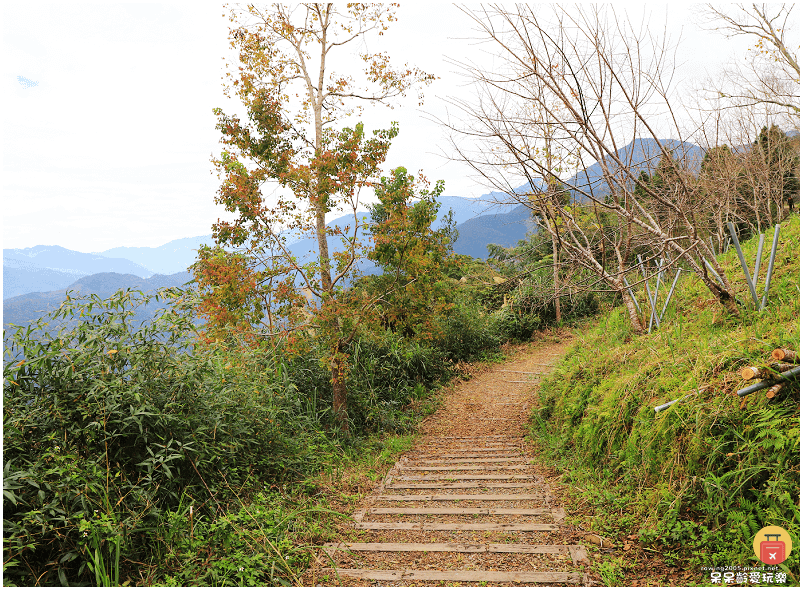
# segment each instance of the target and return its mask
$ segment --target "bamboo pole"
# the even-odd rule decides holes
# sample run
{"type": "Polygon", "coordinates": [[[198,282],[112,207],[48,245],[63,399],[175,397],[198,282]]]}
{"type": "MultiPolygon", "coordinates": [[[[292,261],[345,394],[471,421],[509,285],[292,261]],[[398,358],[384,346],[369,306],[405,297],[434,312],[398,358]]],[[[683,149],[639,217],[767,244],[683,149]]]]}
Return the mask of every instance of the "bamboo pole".
{"type": "Polygon", "coordinates": [[[626,278],[624,276],[623,279],[624,283],[626,286],[630,296],[634,303],[639,314],[641,315],[641,309],[634,295],[626,278]]]}
{"type": "Polygon", "coordinates": [[[656,276],[657,280],[654,292],[653,302],[653,306],[649,323],[648,332],[651,332],[653,322],[655,321],[658,328],[660,328],[660,318],[656,316],[658,315],[656,308],[660,285],[662,273],[662,267],[664,260],[663,258],[659,260],[657,269],[658,271],[656,276]]]}
{"type": "Polygon", "coordinates": [[[661,405],[655,407],[654,410],[657,413],[664,410],[688,397],[689,394],[686,395],[678,399],[673,400],[661,405]]]}
{"type": "MultiPolygon", "coordinates": [[[[664,404],[655,407],[654,410],[657,413],[664,410],[690,396],[695,392],[690,392],[680,398],[667,402],[664,404]]],[[[697,389],[696,392],[698,394],[704,393],[710,386],[706,385],[697,389]]]]}
{"type": "MultiPolygon", "coordinates": [[[[656,305],[650,290],[648,280],[645,278],[644,282],[649,301],[651,306],[651,310],[655,310],[656,305]]],[[[639,255],[638,258],[640,265],[640,267],[643,277],[646,277],[646,272],[643,263],[641,255],[639,255]]],[[[648,334],[651,330],[652,326],[652,314],[651,316],[650,325],[648,329],[648,334]]],[[[656,323],[657,327],[660,327],[660,322],[657,318],[656,323]]]]}
{"type": "Polygon", "coordinates": [[[714,276],[718,281],[721,286],[724,286],[724,283],[719,275],[710,264],[704,256],[703,260],[705,264],[708,269],[714,276]]]}

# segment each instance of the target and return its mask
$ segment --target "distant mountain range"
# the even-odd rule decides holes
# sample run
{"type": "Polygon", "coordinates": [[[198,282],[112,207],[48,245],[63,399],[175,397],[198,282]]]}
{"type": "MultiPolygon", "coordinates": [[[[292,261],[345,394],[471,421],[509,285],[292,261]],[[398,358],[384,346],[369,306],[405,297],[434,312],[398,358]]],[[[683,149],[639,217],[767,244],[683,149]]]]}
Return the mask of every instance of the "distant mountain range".
{"type": "MultiPolygon", "coordinates": [[[[8,307],[6,301],[28,294],[36,294],[40,301],[49,301],[68,288],[79,290],[96,288],[109,293],[112,285],[123,287],[138,285],[147,286],[145,279],[159,280],[156,275],[169,277],[188,276],[187,269],[195,260],[197,249],[204,244],[213,245],[212,235],[208,235],[173,240],[159,247],[118,247],[95,253],[81,253],[58,246],[38,246],[30,248],[3,250],[3,277],[4,325],[10,321],[9,317],[20,318],[30,306],[19,300],[8,307]]],[[[487,245],[493,243],[507,247],[515,245],[536,230],[527,208],[517,204],[493,205],[508,195],[490,193],[478,199],[449,196],[440,197],[441,206],[436,228],[449,210],[453,211],[459,235],[453,247],[455,252],[481,258],[488,256],[487,245]]],[[[655,140],[642,140],[624,147],[618,152],[621,160],[637,168],[653,171],[661,155],[655,140]]],[[[581,187],[592,187],[597,197],[607,193],[600,164],[595,164],[568,180],[570,184],[581,187]]],[[[311,236],[287,235],[287,241],[293,253],[301,260],[315,252],[316,240],[311,236]]],[[[669,148],[699,166],[703,152],[697,145],[667,140],[662,140],[669,148]]],[[[332,221],[329,226],[354,225],[353,215],[347,215],[332,221]]],[[[367,274],[376,272],[374,265],[366,260],[360,269],[367,274]]],[[[342,247],[337,240],[331,240],[331,251],[340,251],[342,247]]],[[[531,191],[527,183],[515,190],[519,194],[531,191]]],[[[171,285],[180,279],[166,281],[171,285]]]]}
{"type": "Polygon", "coordinates": [[[81,253],[58,246],[36,246],[31,248],[3,250],[3,299],[36,291],[47,291],[66,287],[80,277],[101,272],[113,272],[125,274],[134,274],[144,278],[151,277],[154,273],[144,266],[123,258],[112,258],[94,254],[81,253]]]}
{"type": "Polygon", "coordinates": [[[213,245],[212,234],[174,240],[158,247],[116,247],[95,254],[110,258],[124,258],[150,270],[152,274],[170,274],[186,270],[189,266],[195,262],[196,252],[202,244],[213,245]]]}
{"type": "Polygon", "coordinates": [[[106,298],[118,290],[128,288],[149,292],[165,287],[180,287],[194,278],[188,271],[168,275],[154,275],[146,279],[130,274],[123,274],[112,272],[99,273],[80,278],[65,288],[51,291],[30,293],[3,300],[3,324],[5,328],[10,324],[23,326],[49,312],[58,308],[65,299],[66,291],[72,291],[81,295],[94,294],[106,298]]]}

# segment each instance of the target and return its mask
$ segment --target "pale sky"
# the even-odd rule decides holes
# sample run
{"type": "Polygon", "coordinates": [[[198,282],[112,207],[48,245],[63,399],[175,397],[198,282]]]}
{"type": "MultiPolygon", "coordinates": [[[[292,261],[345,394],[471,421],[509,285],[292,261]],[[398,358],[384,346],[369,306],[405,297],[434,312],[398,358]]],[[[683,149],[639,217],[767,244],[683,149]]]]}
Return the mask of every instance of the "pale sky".
{"type": "MultiPolygon", "coordinates": [[[[86,253],[118,246],[158,246],[174,239],[207,234],[224,211],[213,203],[218,183],[208,158],[220,150],[212,107],[233,110],[221,92],[222,57],[227,54],[227,23],[222,5],[203,3],[118,4],[32,3],[3,3],[3,178],[3,248],[22,248],[37,245],[58,245],[86,253]],[[17,76],[39,84],[26,89],[17,76]]],[[[439,153],[446,148],[445,133],[421,111],[444,117],[447,96],[463,96],[470,91],[444,58],[474,57],[480,61],[480,47],[469,41],[471,23],[454,5],[431,2],[422,5],[400,5],[398,22],[382,39],[374,39],[369,49],[386,51],[398,62],[409,62],[442,78],[426,89],[426,102],[420,111],[409,98],[402,109],[369,111],[364,118],[368,129],[387,127],[392,119],[400,122],[400,134],[391,148],[386,170],[400,165],[446,182],[445,194],[476,198],[488,190],[473,180],[466,166],[447,161],[439,153]]],[[[700,29],[689,5],[649,5],[653,23],[683,37],[678,59],[685,64],[679,76],[686,80],[714,71],[750,44],[743,40],[729,41],[700,29]]],[[[614,4],[620,10],[641,11],[641,3],[614,4]]]]}

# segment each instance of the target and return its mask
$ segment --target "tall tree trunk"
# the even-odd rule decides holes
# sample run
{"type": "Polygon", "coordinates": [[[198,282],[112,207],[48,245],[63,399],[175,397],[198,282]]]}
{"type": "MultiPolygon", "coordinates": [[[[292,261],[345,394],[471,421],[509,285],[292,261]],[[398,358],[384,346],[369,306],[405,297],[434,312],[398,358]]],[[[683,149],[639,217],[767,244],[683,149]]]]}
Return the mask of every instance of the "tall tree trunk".
{"type": "MultiPolygon", "coordinates": [[[[325,218],[327,206],[326,197],[319,192],[319,178],[317,178],[317,190],[314,198],[316,229],[319,250],[320,278],[323,294],[328,297],[334,297],[325,218]]],[[[331,364],[331,381],[333,389],[333,411],[335,419],[344,433],[349,431],[349,423],[347,409],[347,390],[344,378],[344,364],[340,356],[340,342],[337,341],[336,347],[331,364]]],[[[323,123],[322,108],[326,57],[327,31],[328,21],[323,22],[322,32],[319,76],[316,93],[309,85],[309,98],[313,101],[315,130],[315,151],[318,158],[322,154],[323,123]]],[[[330,320],[332,329],[338,333],[339,317],[330,320]]]]}

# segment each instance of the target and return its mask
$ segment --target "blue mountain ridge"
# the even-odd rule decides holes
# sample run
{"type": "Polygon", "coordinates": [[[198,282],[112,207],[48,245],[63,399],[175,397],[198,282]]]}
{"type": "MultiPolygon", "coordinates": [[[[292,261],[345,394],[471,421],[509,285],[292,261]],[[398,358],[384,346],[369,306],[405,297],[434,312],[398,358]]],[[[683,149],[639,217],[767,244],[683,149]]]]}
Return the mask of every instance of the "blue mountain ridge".
{"type": "Polygon", "coordinates": [[[3,250],[3,299],[27,293],[64,288],[80,277],[101,272],[112,272],[133,274],[146,278],[154,274],[149,269],[124,258],[110,258],[95,254],[82,253],[57,246],[45,246],[41,245],[29,248],[3,250]]]}
{"type": "Polygon", "coordinates": [[[3,304],[3,324],[5,328],[10,324],[23,326],[60,306],[65,299],[66,291],[72,291],[76,294],[84,295],[95,294],[103,298],[108,297],[118,290],[128,288],[149,292],[165,287],[180,287],[194,278],[188,271],[168,275],[153,275],[148,278],[142,278],[132,274],[124,274],[112,272],[97,273],[81,278],[64,288],[45,292],[37,292],[4,299],[3,304]]]}

